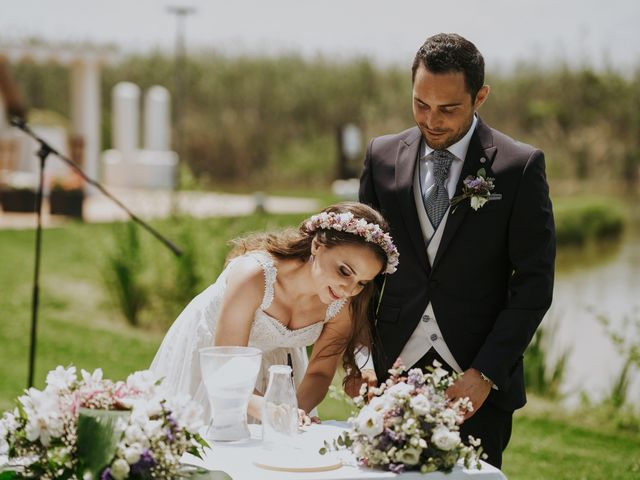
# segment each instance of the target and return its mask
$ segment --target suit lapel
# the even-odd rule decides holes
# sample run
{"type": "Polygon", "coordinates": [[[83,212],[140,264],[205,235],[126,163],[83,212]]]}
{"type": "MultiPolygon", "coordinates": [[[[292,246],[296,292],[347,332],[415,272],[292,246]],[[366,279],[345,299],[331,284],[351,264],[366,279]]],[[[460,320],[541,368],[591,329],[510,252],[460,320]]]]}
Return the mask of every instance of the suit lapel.
{"type": "MultiPolygon", "coordinates": [[[[468,176],[476,176],[479,169],[484,168],[489,172],[496,152],[496,148],[493,144],[492,136],[490,128],[478,117],[478,121],[475,132],[472,136],[463,166],[456,188],[455,196],[462,194],[463,184],[464,179],[468,176]]],[[[433,265],[432,269],[435,269],[458,229],[470,209],[470,201],[466,199],[454,207],[450,208],[449,213],[442,237],[433,265]]]]}
{"type": "Polygon", "coordinates": [[[421,230],[413,192],[413,182],[421,136],[419,129],[416,127],[410,131],[409,135],[404,140],[400,142],[396,162],[395,175],[396,187],[396,191],[399,197],[399,203],[406,230],[408,232],[415,249],[419,263],[429,272],[430,268],[427,256],[425,242],[421,230]]]}

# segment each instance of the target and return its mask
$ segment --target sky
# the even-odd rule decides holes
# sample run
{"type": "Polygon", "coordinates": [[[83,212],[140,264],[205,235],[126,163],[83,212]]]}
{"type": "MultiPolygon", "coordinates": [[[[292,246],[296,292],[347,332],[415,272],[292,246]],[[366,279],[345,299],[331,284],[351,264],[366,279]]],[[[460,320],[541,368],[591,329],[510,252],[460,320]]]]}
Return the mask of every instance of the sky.
{"type": "Polygon", "coordinates": [[[310,57],[320,55],[346,61],[357,56],[367,56],[381,65],[409,65],[417,49],[428,36],[442,31],[459,33],[475,43],[485,57],[488,69],[509,69],[521,61],[551,64],[563,61],[572,64],[629,71],[640,65],[640,0],[453,0],[436,2],[429,0],[147,0],[0,0],[0,43],[15,42],[28,37],[38,37],[50,42],[84,41],[116,44],[121,52],[142,51],[159,48],[172,52],[176,38],[176,17],[168,12],[168,5],[193,6],[197,12],[187,18],[185,33],[187,52],[212,47],[234,55],[246,53],[276,55],[282,52],[295,52],[310,57]]]}

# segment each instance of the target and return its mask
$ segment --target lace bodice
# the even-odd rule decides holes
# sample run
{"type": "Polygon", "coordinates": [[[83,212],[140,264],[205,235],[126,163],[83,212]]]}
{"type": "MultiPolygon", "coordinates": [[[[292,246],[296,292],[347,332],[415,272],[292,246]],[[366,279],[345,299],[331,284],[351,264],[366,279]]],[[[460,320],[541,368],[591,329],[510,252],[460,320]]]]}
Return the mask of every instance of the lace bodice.
{"type": "Polygon", "coordinates": [[[266,313],[274,298],[274,288],[277,275],[277,270],[270,255],[265,252],[251,252],[246,254],[256,259],[262,266],[265,276],[265,294],[260,307],[255,314],[255,319],[250,334],[249,345],[258,347],[264,350],[270,350],[282,347],[302,347],[311,345],[318,339],[324,324],[336,315],[344,304],[344,300],[334,302],[329,305],[324,320],[298,329],[291,330],[279,321],[266,313]]]}
{"type": "Polygon", "coordinates": [[[201,335],[207,336],[213,345],[214,334],[226,288],[228,273],[239,259],[249,257],[254,259],[263,267],[265,281],[264,296],[260,306],[256,311],[250,333],[248,344],[266,351],[284,347],[289,348],[303,347],[311,345],[317,340],[325,323],[336,316],[347,300],[342,300],[331,303],[327,308],[324,320],[298,329],[289,329],[282,323],[265,312],[273,301],[277,270],[271,255],[262,251],[253,251],[232,260],[214,284],[193,300],[198,302],[204,313],[198,326],[201,335]]]}

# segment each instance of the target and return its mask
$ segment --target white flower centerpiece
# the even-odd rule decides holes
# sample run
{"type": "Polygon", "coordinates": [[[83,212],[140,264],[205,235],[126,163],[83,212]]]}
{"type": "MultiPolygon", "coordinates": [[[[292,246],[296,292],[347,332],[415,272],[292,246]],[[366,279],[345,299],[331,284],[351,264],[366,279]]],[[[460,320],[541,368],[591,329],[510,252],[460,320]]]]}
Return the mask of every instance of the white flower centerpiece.
{"type": "MultiPolygon", "coordinates": [[[[480,469],[480,459],[483,455],[480,441],[470,436],[466,445],[462,440],[458,429],[466,413],[473,410],[471,404],[467,398],[448,401],[445,392],[458,376],[450,374],[434,361],[434,367],[428,367],[429,374],[415,368],[404,374],[405,368],[398,359],[390,371],[391,377],[378,388],[370,388],[363,384],[359,396],[354,399],[355,409],[349,421],[351,429],[338,437],[332,444],[335,449],[346,448],[352,451],[362,465],[400,473],[407,470],[418,470],[424,473],[435,471],[451,471],[458,461],[462,460],[466,468],[473,466],[480,469]]],[[[324,446],[319,453],[325,453],[333,447],[326,442],[324,446]]]]}
{"type": "Polygon", "coordinates": [[[13,478],[76,479],[114,480],[158,478],[186,478],[185,469],[180,463],[181,456],[187,452],[200,457],[207,444],[197,433],[202,424],[200,406],[186,397],[167,398],[160,382],[149,370],[134,373],[127,378],[126,382],[103,379],[102,370],[98,369],[91,373],[82,370],[79,379],[73,366],[66,368],[59,366],[47,374],[45,390],[31,388],[18,398],[16,409],[4,413],[0,422],[0,454],[8,456],[9,464],[2,469],[12,471],[13,478]]]}

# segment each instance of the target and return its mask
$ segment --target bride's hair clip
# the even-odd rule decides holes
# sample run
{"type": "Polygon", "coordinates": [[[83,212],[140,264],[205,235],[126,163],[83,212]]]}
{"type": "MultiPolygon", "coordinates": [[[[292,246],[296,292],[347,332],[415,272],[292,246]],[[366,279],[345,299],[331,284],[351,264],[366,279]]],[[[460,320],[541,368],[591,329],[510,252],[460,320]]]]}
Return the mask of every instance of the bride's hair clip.
{"type": "Polygon", "coordinates": [[[399,260],[399,253],[389,233],[384,232],[378,224],[370,223],[361,218],[356,219],[352,213],[348,212],[343,213],[327,212],[323,212],[319,214],[311,216],[309,220],[305,222],[305,228],[310,233],[323,229],[327,230],[330,229],[356,235],[363,238],[366,241],[378,245],[385,253],[387,257],[387,265],[384,273],[395,273],[399,260]]]}

